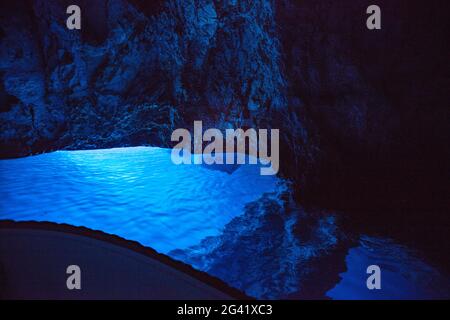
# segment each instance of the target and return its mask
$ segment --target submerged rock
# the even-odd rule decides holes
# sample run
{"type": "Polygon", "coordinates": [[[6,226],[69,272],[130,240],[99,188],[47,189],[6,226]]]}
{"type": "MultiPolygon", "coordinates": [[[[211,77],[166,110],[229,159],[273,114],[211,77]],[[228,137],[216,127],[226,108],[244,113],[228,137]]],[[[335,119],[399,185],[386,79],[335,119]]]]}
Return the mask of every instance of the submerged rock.
{"type": "Polygon", "coordinates": [[[325,298],[325,292],[331,288],[338,279],[338,275],[344,268],[345,249],[350,243],[339,230],[337,218],[334,214],[326,212],[308,212],[300,208],[292,207],[289,191],[285,189],[275,193],[267,193],[258,200],[247,205],[244,214],[235,218],[225,226],[222,235],[204,239],[200,244],[184,250],[174,250],[169,253],[170,256],[190,264],[196,268],[218,277],[232,286],[242,290],[248,295],[258,298],[266,299],[289,298],[325,298]]]}

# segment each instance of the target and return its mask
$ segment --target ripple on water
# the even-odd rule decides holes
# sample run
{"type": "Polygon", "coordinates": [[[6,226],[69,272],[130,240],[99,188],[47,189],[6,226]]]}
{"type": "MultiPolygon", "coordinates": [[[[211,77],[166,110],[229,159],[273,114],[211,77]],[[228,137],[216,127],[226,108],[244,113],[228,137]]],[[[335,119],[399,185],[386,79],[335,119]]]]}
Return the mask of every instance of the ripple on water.
{"type": "Polygon", "coordinates": [[[274,176],[260,176],[259,165],[242,165],[231,170],[215,170],[203,165],[174,165],[171,161],[169,149],[150,147],[135,147],[97,150],[61,151],[23,158],[0,160],[0,219],[48,221],[89,227],[124,237],[152,247],[161,252],[167,252],[173,249],[187,247],[200,242],[204,237],[217,235],[232,218],[242,213],[246,203],[256,200],[264,193],[276,191],[278,179],[274,176]]]}
{"type": "Polygon", "coordinates": [[[350,249],[346,258],[347,271],[341,274],[342,279],[334,288],[327,292],[327,296],[336,299],[448,299],[450,295],[449,284],[450,286],[450,278],[433,267],[420,260],[411,250],[388,239],[377,238],[366,236],[362,236],[357,247],[350,249]],[[369,276],[366,272],[368,265],[379,265],[381,272],[381,290],[369,290],[366,285],[366,281],[369,276]]]}

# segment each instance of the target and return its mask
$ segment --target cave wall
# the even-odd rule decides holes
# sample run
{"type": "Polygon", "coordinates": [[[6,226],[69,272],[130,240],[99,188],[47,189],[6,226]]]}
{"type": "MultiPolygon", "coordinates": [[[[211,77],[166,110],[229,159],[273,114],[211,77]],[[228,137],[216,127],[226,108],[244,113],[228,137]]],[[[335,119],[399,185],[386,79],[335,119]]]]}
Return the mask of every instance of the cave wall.
{"type": "Polygon", "coordinates": [[[54,150],[139,145],[169,146],[172,129],[191,126],[193,120],[203,120],[206,126],[222,128],[251,126],[281,128],[281,174],[295,180],[298,199],[304,203],[345,209],[388,208],[448,210],[447,191],[449,125],[448,90],[449,86],[448,53],[449,25],[445,1],[377,1],[382,8],[383,30],[370,31],[365,28],[367,1],[295,0],[266,1],[232,0],[159,1],[119,0],[76,1],[82,9],[82,31],[68,31],[65,26],[67,1],[19,0],[0,4],[0,157],[16,157],[54,150]]]}
{"type": "MultiPolygon", "coordinates": [[[[304,197],[339,208],[356,210],[369,207],[378,210],[397,208],[404,210],[448,210],[448,185],[447,180],[449,152],[448,143],[450,136],[448,93],[449,83],[449,34],[448,3],[444,1],[375,1],[382,9],[382,30],[370,31],[364,27],[366,16],[362,14],[372,1],[277,1],[277,20],[281,27],[280,40],[286,68],[284,74],[289,84],[287,97],[291,116],[300,117],[307,128],[315,149],[312,169],[303,177],[302,166],[290,169],[305,185],[304,197]]],[[[294,144],[299,138],[292,138],[294,144]]],[[[289,153],[292,148],[284,148],[289,153]]]]}

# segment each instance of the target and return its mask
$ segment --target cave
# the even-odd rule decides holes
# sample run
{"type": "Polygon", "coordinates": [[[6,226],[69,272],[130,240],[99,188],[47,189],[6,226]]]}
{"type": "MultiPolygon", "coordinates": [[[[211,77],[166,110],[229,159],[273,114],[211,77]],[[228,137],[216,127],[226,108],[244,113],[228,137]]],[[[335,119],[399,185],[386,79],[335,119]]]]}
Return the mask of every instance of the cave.
{"type": "Polygon", "coordinates": [[[382,12],[382,29],[369,30],[366,25],[368,1],[296,0],[155,1],[115,0],[81,1],[82,30],[68,30],[65,26],[67,1],[18,0],[0,4],[0,228],[13,228],[10,219],[21,228],[55,229],[59,223],[92,230],[82,236],[99,237],[95,230],[124,238],[119,242],[136,251],[133,241],[164,254],[164,263],[185,270],[171,260],[181,261],[201,273],[208,283],[215,276],[228,294],[263,299],[324,299],[381,298],[406,299],[449,298],[449,224],[448,177],[450,158],[450,109],[448,105],[448,42],[449,36],[448,1],[438,0],[423,5],[422,1],[377,0],[382,12]],[[191,128],[194,121],[203,121],[203,130],[256,129],[279,130],[279,170],[275,176],[260,176],[260,165],[176,165],[170,161],[170,153],[177,143],[170,138],[176,129],[191,128]],[[385,272],[384,290],[365,290],[366,266],[379,263],[385,272]],[[410,285],[406,278],[420,279],[410,285]],[[373,251],[378,261],[370,260],[373,251]]]}

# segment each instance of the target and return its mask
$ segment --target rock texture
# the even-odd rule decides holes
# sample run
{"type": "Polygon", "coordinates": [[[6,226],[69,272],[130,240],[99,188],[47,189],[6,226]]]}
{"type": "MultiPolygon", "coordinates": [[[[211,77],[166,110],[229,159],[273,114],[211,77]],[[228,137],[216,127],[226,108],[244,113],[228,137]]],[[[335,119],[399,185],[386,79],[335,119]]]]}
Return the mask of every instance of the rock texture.
{"type": "Polygon", "coordinates": [[[341,232],[336,214],[317,210],[306,211],[296,206],[286,185],[280,187],[278,192],[264,194],[262,198],[247,205],[244,214],[235,218],[225,226],[223,233],[219,236],[206,238],[199,244],[183,250],[173,250],[169,255],[218,277],[233,286],[242,290],[248,295],[261,299],[277,299],[281,298],[300,299],[323,299],[327,291],[333,287],[339,279],[339,273],[345,270],[345,255],[352,241],[341,232]]]}
{"type": "Polygon", "coordinates": [[[203,120],[206,125],[220,128],[237,127],[271,127],[281,129],[281,173],[295,182],[296,197],[303,203],[348,210],[428,210],[433,212],[449,210],[447,173],[449,160],[448,55],[449,18],[447,20],[448,1],[438,0],[425,4],[421,1],[379,0],[377,4],[382,8],[382,31],[370,31],[365,28],[366,10],[371,1],[361,0],[348,2],[301,0],[260,1],[242,0],[149,1],[121,0],[76,1],[82,9],[82,31],[68,31],[65,26],[67,1],[18,0],[2,2],[0,12],[0,156],[15,157],[65,148],[71,149],[137,145],[169,145],[170,133],[176,127],[191,127],[193,120],[203,120]]]}

